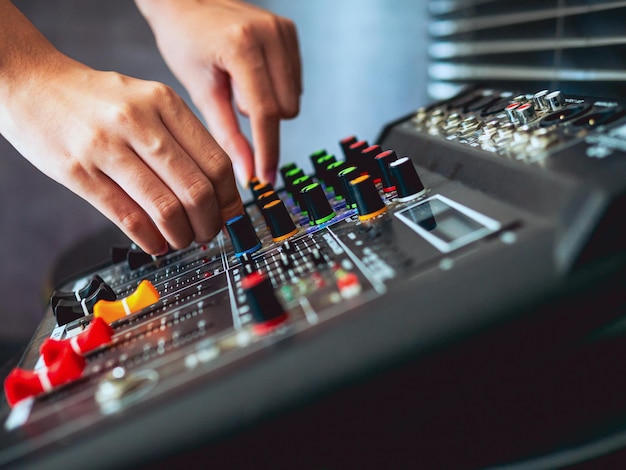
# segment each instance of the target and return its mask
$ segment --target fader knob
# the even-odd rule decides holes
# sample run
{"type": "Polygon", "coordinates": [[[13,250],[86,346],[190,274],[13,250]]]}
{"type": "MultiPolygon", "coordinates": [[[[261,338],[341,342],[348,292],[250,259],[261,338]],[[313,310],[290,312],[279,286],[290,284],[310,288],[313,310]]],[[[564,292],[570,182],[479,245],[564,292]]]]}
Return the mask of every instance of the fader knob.
{"type": "Polygon", "coordinates": [[[245,213],[230,219],[226,223],[226,227],[230,237],[236,255],[240,256],[245,253],[251,253],[256,251],[261,248],[262,245],[257,235],[249,217],[246,213],[245,213]]]}
{"type": "Polygon", "coordinates": [[[380,196],[371,176],[369,175],[362,175],[349,182],[351,188],[356,202],[360,220],[368,220],[385,212],[387,208],[384,202],[380,196]]]}
{"type": "Polygon", "coordinates": [[[413,164],[408,157],[403,157],[389,164],[389,166],[392,176],[396,184],[396,188],[398,196],[397,200],[400,202],[405,202],[416,198],[424,194],[425,194],[425,188],[421,181],[413,164]]]}
{"type": "Polygon", "coordinates": [[[83,299],[91,296],[98,288],[104,281],[101,276],[95,274],[85,286],[75,291],[66,291],[54,290],[50,300],[51,307],[54,309],[59,300],[81,301],[83,299]]]}
{"type": "Polygon", "coordinates": [[[127,254],[128,265],[131,270],[135,270],[158,259],[157,256],[149,254],[140,249],[130,249],[127,254]]]}
{"type": "Polygon", "coordinates": [[[102,300],[109,301],[115,301],[117,297],[115,291],[107,284],[102,282],[94,292],[89,297],[81,299],[81,301],[64,300],[64,299],[57,301],[53,309],[54,314],[57,321],[57,325],[61,326],[88,315],[92,313],[96,303],[102,300]]]}
{"type": "Polygon", "coordinates": [[[251,310],[252,317],[256,324],[253,327],[256,333],[261,334],[267,333],[282,323],[287,319],[287,314],[281,304],[274,291],[274,289],[269,278],[258,272],[254,272],[246,276],[242,281],[242,287],[244,291],[251,310]]]}
{"type": "Polygon", "coordinates": [[[270,230],[274,242],[280,242],[298,233],[298,230],[293,221],[287,209],[282,201],[279,199],[270,202],[262,208],[265,220],[270,230]]]}
{"type": "Polygon", "coordinates": [[[326,222],[330,220],[335,216],[335,212],[329,202],[323,189],[319,183],[313,183],[302,188],[301,193],[304,199],[311,225],[318,225],[326,222]]]}

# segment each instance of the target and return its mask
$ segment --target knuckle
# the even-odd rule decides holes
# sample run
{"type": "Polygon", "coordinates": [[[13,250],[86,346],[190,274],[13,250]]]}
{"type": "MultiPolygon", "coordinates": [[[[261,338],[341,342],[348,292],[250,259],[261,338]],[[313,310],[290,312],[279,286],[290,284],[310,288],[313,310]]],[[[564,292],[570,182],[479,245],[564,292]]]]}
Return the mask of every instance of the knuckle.
{"type": "Polygon", "coordinates": [[[169,195],[165,195],[156,198],[153,202],[155,210],[155,217],[158,221],[157,226],[160,223],[165,223],[176,219],[182,214],[182,209],[179,201],[174,197],[169,195]]]}
{"type": "Polygon", "coordinates": [[[119,215],[119,223],[123,230],[127,233],[134,235],[142,232],[146,226],[148,222],[147,218],[145,214],[137,210],[133,210],[119,215]]]}
{"type": "Polygon", "coordinates": [[[221,182],[234,177],[233,167],[230,159],[222,153],[218,151],[214,151],[209,157],[208,160],[211,166],[211,171],[212,179],[221,182]]]}
{"type": "Polygon", "coordinates": [[[190,204],[195,207],[202,205],[211,200],[214,196],[214,192],[210,183],[206,180],[201,180],[199,179],[188,185],[186,191],[187,195],[187,199],[190,204]]]}
{"type": "Polygon", "coordinates": [[[173,100],[176,95],[173,89],[169,86],[160,82],[149,82],[150,88],[150,96],[157,102],[162,102],[169,103],[173,100]]]}

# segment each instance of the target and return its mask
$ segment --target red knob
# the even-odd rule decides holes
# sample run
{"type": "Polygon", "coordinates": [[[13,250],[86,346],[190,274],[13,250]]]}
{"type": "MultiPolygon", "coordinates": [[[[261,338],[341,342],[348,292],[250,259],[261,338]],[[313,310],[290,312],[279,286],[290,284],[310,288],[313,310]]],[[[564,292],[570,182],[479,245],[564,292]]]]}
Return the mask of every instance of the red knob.
{"type": "Polygon", "coordinates": [[[113,329],[101,318],[99,317],[94,319],[87,329],[78,335],[62,340],[57,340],[50,338],[46,339],[40,348],[40,353],[42,354],[45,364],[49,366],[54,363],[59,356],[66,350],[69,349],[73,351],[77,354],[83,356],[90,351],[95,349],[110,342],[113,334],[113,329]]]}
{"type": "Polygon", "coordinates": [[[26,398],[38,395],[51,390],[56,387],[80,378],[82,374],[85,364],[85,359],[81,356],[77,354],[71,349],[67,348],[58,356],[56,361],[52,365],[33,371],[16,368],[11,371],[5,380],[4,387],[6,399],[10,406],[14,406],[18,402],[26,398]]]}

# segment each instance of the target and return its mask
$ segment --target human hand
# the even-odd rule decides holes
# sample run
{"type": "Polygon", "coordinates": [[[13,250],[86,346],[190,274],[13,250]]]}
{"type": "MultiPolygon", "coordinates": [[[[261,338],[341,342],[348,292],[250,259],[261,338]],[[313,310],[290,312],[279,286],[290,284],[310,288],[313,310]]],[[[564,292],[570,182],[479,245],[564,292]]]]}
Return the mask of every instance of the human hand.
{"type": "Polygon", "coordinates": [[[255,173],[262,181],[274,183],[279,154],[279,125],[281,119],[295,117],[299,111],[299,99],[302,92],[300,56],[296,29],[293,22],[252,5],[235,0],[135,0],[138,6],[153,29],[158,46],[167,64],[188,91],[193,101],[203,115],[212,134],[232,159],[238,179],[245,185],[255,173]],[[250,119],[254,153],[239,126],[236,113],[233,107],[233,99],[239,111],[250,119]]]}
{"type": "Polygon", "coordinates": [[[162,254],[170,248],[184,248],[193,241],[204,242],[214,238],[226,220],[244,212],[235,181],[230,160],[182,99],[164,84],[139,80],[111,72],[96,71],[66,57],[44,43],[39,51],[37,44],[29,44],[29,49],[38,51],[32,59],[26,54],[20,56],[20,73],[14,77],[0,76],[0,131],[17,150],[39,169],[88,201],[116,224],[145,251],[152,254],[162,254]]]}

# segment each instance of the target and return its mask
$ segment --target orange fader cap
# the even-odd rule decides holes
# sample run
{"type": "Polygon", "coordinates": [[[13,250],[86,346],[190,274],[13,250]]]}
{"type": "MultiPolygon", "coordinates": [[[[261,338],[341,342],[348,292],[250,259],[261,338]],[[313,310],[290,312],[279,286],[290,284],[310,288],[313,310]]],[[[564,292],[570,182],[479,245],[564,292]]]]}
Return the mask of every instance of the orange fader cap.
{"type": "Polygon", "coordinates": [[[126,316],[136,313],[145,308],[155,303],[159,300],[160,296],[155,287],[148,280],[142,280],[139,284],[134,292],[125,298],[114,301],[100,300],[95,304],[93,313],[95,318],[101,318],[109,324],[126,316]]]}

